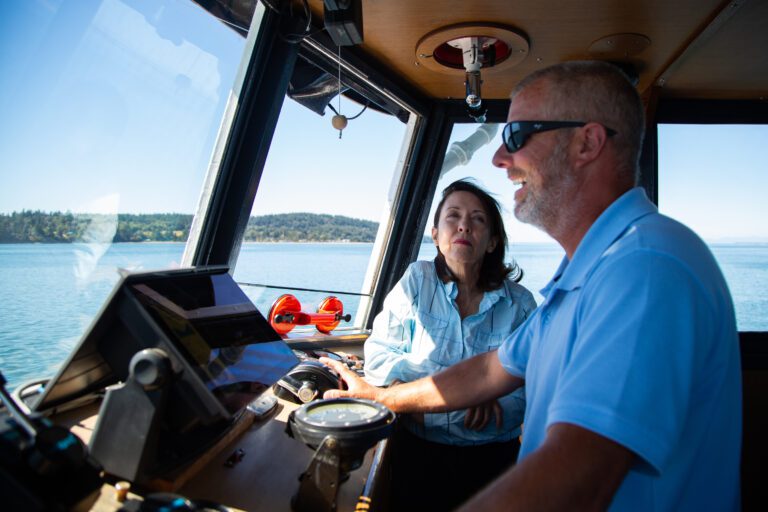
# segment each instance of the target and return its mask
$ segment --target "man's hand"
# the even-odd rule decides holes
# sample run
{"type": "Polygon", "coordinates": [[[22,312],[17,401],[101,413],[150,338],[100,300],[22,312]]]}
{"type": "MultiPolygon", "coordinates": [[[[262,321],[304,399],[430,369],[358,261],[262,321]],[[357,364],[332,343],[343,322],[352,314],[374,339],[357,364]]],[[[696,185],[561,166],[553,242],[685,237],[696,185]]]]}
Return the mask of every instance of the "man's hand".
{"type": "Polygon", "coordinates": [[[466,410],[464,425],[467,429],[480,431],[487,425],[493,414],[496,418],[496,426],[499,431],[503,424],[503,412],[497,400],[492,400],[466,410]]]}
{"type": "Polygon", "coordinates": [[[374,400],[376,400],[378,388],[369,384],[356,373],[348,368],[344,363],[330,359],[322,356],[319,360],[338,374],[346,385],[347,389],[328,390],[324,393],[323,398],[327,399],[331,398],[348,397],[364,398],[374,400]]]}

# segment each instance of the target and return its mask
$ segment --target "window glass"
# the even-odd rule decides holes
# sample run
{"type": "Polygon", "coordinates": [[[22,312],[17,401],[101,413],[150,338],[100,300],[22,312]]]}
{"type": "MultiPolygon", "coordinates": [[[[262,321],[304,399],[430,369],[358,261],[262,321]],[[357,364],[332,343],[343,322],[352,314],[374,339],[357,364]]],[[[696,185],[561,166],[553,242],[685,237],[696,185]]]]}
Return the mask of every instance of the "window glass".
{"type": "Polygon", "coordinates": [[[659,208],[661,212],[686,224],[708,243],[726,277],[735,305],[739,331],[768,331],[768,292],[768,204],[764,198],[768,188],[768,156],[765,151],[768,141],[768,125],[660,125],[658,130],[659,190],[659,208]]]}
{"type": "Polygon", "coordinates": [[[51,376],[90,323],[118,279],[118,269],[158,269],[179,265],[223,112],[243,52],[245,39],[190,0],[109,0],[84,2],[75,0],[32,0],[0,3],[0,156],[0,319],[0,368],[13,386],[29,378],[51,376]]]}
{"type": "MultiPolygon", "coordinates": [[[[333,113],[329,108],[323,117],[286,97],[255,200],[252,216],[233,275],[259,309],[267,313],[276,299],[283,294],[294,294],[304,312],[316,313],[322,300],[329,296],[336,296],[342,301],[344,314],[351,314],[350,322],[339,322],[333,334],[362,327],[371,291],[370,286],[378,257],[376,237],[385,235],[393,194],[402,172],[401,150],[407,143],[408,125],[394,117],[369,108],[350,121],[341,134],[330,124],[333,113]]],[[[335,109],[352,118],[363,109],[360,105],[343,97],[339,108],[338,97],[331,102],[335,109]]],[[[293,327],[289,335],[306,335],[314,331],[314,326],[293,327]]]]}
{"type": "Polygon", "coordinates": [[[492,158],[501,143],[500,131],[504,125],[487,123],[483,125],[473,124],[454,124],[442,174],[437,186],[418,259],[433,259],[436,254],[436,249],[430,237],[436,207],[442,197],[442,190],[456,180],[468,178],[492,194],[502,206],[502,214],[509,243],[507,250],[507,259],[511,262],[515,260],[525,273],[520,283],[531,291],[539,304],[544,299],[539,292],[553,276],[564,255],[562,248],[547,234],[536,228],[518,221],[514,215],[514,193],[516,189],[508,179],[505,171],[492,165],[492,158]]]}

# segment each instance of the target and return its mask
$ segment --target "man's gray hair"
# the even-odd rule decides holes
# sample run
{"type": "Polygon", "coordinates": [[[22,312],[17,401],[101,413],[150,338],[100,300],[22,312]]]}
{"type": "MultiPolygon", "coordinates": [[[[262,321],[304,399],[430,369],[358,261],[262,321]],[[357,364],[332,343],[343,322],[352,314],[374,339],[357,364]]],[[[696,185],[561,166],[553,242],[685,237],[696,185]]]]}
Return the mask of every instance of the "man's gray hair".
{"type": "Polygon", "coordinates": [[[639,159],[645,128],[643,105],[638,93],[625,74],[617,67],[609,63],[597,61],[571,61],[550,66],[537,71],[529,75],[520,82],[511,93],[511,100],[524,89],[534,83],[544,79],[547,89],[545,112],[546,120],[597,122],[616,131],[614,139],[618,161],[618,172],[627,173],[636,185],[639,175],[639,159]]]}

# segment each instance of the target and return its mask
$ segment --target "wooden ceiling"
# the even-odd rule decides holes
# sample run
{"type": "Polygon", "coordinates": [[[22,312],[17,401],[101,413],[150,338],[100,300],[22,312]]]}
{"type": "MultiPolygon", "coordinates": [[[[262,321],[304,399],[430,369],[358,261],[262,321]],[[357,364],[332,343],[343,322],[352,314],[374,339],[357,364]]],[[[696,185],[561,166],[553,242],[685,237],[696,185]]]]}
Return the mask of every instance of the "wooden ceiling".
{"type": "MultiPolygon", "coordinates": [[[[529,48],[521,62],[513,66],[499,66],[481,70],[483,79],[482,90],[484,99],[506,98],[514,85],[523,77],[537,68],[565,60],[597,58],[631,63],[639,73],[638,89],[645,94],[654,86],[661,97],[756,99],[768,97],[768,0],[631,0],[362,0],[364,41],[360,49],[429,96],[439,98],[464,98],[464,70],[421,65],[415,49],[421,40],[433,31],[461,23],[496,24],[513,29],[527,38],[529,48]],[[634,56],[626,49],[598,54],[589,51],[595,41],[618,34],[640,34],[651,43],[634,56]]],[[[323,11],[323,0],[309,0],[314,16],[321,19],[323,11]]]]}

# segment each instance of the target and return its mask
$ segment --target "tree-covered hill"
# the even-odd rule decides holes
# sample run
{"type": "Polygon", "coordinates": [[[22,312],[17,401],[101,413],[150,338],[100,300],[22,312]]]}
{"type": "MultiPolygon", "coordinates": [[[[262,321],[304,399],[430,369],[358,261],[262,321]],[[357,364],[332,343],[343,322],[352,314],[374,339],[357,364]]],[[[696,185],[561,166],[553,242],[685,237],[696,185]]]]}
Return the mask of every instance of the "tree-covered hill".
{"type": "Polygon", "coordinates": [[[289,214],[266,215],[251,218],[246,229],[245,239],[249,241],[331,241],[374,242],[378,224],[374,222],[336,215],[301,213],[291,213],[289,214]]]}
{"type": "MultiPolygon", "coordinates": [[[[0,243],[41,243],[183,241],[187,239],[192,219],[190,214],[75,214],[67,212],[25,211],[8,214],[0,214],[0,243]]],[[[245,235],[245,241],[275,242],[284,241],[328,242],[332,241],[373,242],[379,225],[375,222],[339,216],[305,213],[290,213],[251,217],[248,223],[245,235]]]]}

